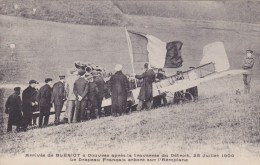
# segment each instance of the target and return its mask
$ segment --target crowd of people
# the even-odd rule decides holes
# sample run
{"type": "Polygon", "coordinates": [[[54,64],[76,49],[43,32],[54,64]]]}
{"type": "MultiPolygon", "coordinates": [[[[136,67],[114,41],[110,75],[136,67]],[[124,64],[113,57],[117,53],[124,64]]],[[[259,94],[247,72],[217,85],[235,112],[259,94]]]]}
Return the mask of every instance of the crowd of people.
{"type": "MultiPolygon", "coordinates": [[[[16,131],[26,131],[29,125],[36,125],[36,118],[38,117],[34,112],[39,111],[39,118],[38,125],[40,128],[48,125],[51,107],[53,107],[55,111],[55,117],[54,124],[58,126],[61,122],[60,116],[65,102],[66,102],[66,108],[64,122],[69,123],[83,122],[92,119],[100,118],[106,116],[112,115],[116,117],[129,112],[133,103],[127,101],[131,89],[141,86],[140,92],[138,97],[139,101],[136,110],[140,111],[144,108],[149,109],[160,106],[161,104],[166,105],[167,103],[166,94],[162,93],[157,96],[153,97],[153,83],[166,79],[165,72],[163,69],[158,69],[157,73],[151,68],[150,68],[148,63],[144,63],[144,72],[140,75],[127,76],[122,71],[123,67],[120,63],[115,66],[115,74],[109,74],[108,82],[104,80],[104,69],[101,67],[94,67],[90,65],[83,65],[78,62],[75,62],[75,68],[70,70],[68,76],[62,75],[59,76],[59,81],[53,84],[53,78],[45,78],[45,84],[38,90],[36,89],[38,82],[35,80],[30,80],[29,85],[22,93],[22,100],[20,96],[21,91],[20,87],[14,87],[14,93],[8,97],[5,106],[5,113],[9,114],[7,132],[12,131],[12,126],[17,125],[16,131]],[[102,102],[104,98],[111,98],[111,106],[102,106],[102,102]]],[[[252,55],[253,51],[251,50],[247,50],[247,54],[242,67],[244,69],[248,71],[243,74],[243,78],[245,87],[244,93],[250,93],[250,83],[252,74],[252,70],[254,63],[254,59],[252,55]]],[[[196,86],[185,90],[188,92],[197,100],[198,96],[198,89],[196,86]]],[[[191,67],[188,73],[190,79],[198,79],[197,74],[193,71],[194,67],[191,67]]],[[[180,80],[184,79],[183,75],[181,71],[177,71],[176,80],[180,80]]],[[[174,102],[179,101],[175,99],[174,102]]],[[[178,93],[176,91],[174,95],[178,93]]]]}
{"type": "Polygon", "coordinates": [[[55,114],[54,124],[57,125],[63,122],[70,123],[83,122],[89,120],[111,115],[116,116],[120,116],[130,111],[131,105],[127,100],[130,90],[136,87],[136,82],[135,77],[138,81],[137,86],[141,86],[139,97],[138,96],[139,102],[136,109],[139,111],[145,107],[149,109],[152,107],[152,102],[153,98],[152,91],[152,83],[157,80],[165,78],[167,76],[161,76],[164,71],[160,69],[157,74],[149,66],[147,62],[144,66],[145,72],[140,75],[133,75],[135,78],[126,75],[122,72],[123,66],[118,63],[115,67],[115,74],[109,74],[109,78],[106,82],[104,79],[104,70],[92,68],[86,65],[82,65],[75,61],[75,68],[71,69],[68,75],[59,75],[59,81],[53,84],[53,78],[46,78],[43,86],[37,89],[39,83],[35,80],[30,80],[29,85],[22,93],[22,97],[20,97],[21,89],[20,87],[14,87],[14,93],[8,97],[5,105],[6,109],[5,112],[9,115],[7,132],[12,131],[12,126],[17,125],[17,131],[26,131],[29,125],[36,125],[37,114],[39,114],[38,127],[46,127],[49,123],[49,118],[52,106],[54,108],[55,114]],[[104,98],[111,98],[112,103],[111,106],[102,107],[102,102],[104,98]],[[65,102],[66,104],[65,118],[60,120],[60,118],[65,102]],[[40,113],[34,113],[38,111],[40,113]]]}

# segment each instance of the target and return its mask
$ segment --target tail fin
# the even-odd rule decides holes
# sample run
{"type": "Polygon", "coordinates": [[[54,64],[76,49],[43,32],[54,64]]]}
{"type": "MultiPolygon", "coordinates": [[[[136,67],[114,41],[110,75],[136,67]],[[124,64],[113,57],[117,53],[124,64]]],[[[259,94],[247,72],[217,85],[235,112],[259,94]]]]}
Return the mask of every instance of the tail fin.
{"type": "Polygon", "coordinates": [[[214,63],[215,68],[215,72],[219,72],[224,71],[229,69],[230,67],[229,61],[227,56],[223,42],[222,42],[218,41],[220,42],[215,42],[204,46],[203,51],[203,57],[200,63],[200,65],[203,65],[211,62],[214,63]]]}

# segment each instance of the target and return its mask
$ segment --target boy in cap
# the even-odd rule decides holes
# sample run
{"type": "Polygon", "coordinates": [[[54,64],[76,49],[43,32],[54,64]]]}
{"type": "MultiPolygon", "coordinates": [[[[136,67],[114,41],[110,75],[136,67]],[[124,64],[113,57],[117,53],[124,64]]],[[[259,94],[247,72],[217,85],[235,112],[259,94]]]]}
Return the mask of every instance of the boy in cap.
{"type": "Polygon", "coordinates": [[[59,77],[60,81],[57,82],[53,85],[52,96],[51,102],[54,104],[55,114],[55,119],[54,124],[57,125],[60,123],[60,114],[62,110],[64,103],[66,99],[65,84],[65,75],[60,75],[59,77]]]}
{"type": "Polygon", "coordinates": [[[14,89],[14,93],[8,97],[8,98],[5,105],[5,113],[8,114],[9,114],[8,122],[7,131],[8,132],[12,131],[12,125],[16,125],[16,131],[19,132],[21,130],[22,126],[22,106],[21,102],[20,93],[21,88],[19,87],[15,87],[14,89]]]}
{"type": "Polygon", "coordinates": [[[35,80],[30,80],[29,82],[29,86],[23,91],[22,96],[22,106],[23,116],[25,123],[25,128],[29,127],[28,126],[28,125],[32,125],[33,113],[34,112],[35,112],[38,105],[38,101],[37,103],[36,98],[37,93],[36,86],[39,83],[35,80]]]}
{"type": "Polygon", "coordinates": [[[247,72],[243,74],[244,88],[244,92],[245,94],[250,93],[250,84],[253,72],[252,68],[253,68],[255,60],[253,56],[253,51],[251,50],[247,50],[246,53],[246,58],[244,60],[242,68],[247,71],[247,72]]]}
{"type": "Polygon", "coordinates": [[[52,92],[52,81],[54,81],[50,78],[46,78],[45,81],[45,85],[40,88],[37,94],[36,99],[39,105],[40,114],[39,117],[39,127],[41,128],[43,124],[43,126],[47,126],[49,121],[50,110],[52,106],[51,102],[52,92]],[[44,123],[43,121],[44,119],[44,123]]]}

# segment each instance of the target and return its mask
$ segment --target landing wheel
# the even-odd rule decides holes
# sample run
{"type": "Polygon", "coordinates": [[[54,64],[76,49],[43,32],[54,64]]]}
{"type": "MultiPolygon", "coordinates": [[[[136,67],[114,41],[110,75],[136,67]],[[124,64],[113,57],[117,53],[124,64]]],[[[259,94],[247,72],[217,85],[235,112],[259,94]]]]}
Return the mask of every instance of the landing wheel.
{"type": "Polygon", "coordinates": [[[182,104],[187,103],[195,100],[194,99],[194,98],[192,94],[188,92],[179,91],[174,93],[173,102],[175,104],[182,104]]]}
{"type": "Polygon", "coordinates": [[[183,93],[182,97],[183,95],[182,99],[182,103],[184,103],[193,102],[194,100],[194,98],[192,94],[188,92],[187,92],[183,93]]]}

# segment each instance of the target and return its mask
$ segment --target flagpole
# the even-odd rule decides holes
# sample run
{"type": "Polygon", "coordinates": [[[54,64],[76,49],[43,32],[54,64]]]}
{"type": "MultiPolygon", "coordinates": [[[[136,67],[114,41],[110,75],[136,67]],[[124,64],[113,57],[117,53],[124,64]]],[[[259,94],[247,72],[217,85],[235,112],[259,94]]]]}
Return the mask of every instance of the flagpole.
{"type": "MultiPolygon", "coordinates": [[[[126,27],[125,28],[126,38],[127,40],[129,52],[130,57],[131,61],[132,70],[135,75],[133,60],[133,53],[132,46],[129,34],[128,33],[126,27]]],[[[137,89],[137,82],[135,77],[135,83],[137,89]]]]}

